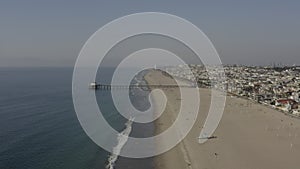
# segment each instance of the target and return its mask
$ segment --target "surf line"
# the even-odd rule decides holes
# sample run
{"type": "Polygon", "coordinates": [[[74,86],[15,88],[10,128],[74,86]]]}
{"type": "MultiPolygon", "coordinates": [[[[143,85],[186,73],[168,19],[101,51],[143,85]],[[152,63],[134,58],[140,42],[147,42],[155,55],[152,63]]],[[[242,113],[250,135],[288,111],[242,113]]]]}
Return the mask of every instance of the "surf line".
{"type": "Polygon", "coordinates": [[[107,163],[106,169],[114,169],[115,162],[116,162],[118,158],[123,147],[127,141],[130,133],[131,133],[132,128],[132,124],[134,120],[134,118],[130,118],[125,124],[126,127],[125,128],[121,133],[119,133],[117,138],[118,142],[116,146],[114,147],[113,148],[113,153],[109,156],[108,161],[108,165],[107,163]]]}

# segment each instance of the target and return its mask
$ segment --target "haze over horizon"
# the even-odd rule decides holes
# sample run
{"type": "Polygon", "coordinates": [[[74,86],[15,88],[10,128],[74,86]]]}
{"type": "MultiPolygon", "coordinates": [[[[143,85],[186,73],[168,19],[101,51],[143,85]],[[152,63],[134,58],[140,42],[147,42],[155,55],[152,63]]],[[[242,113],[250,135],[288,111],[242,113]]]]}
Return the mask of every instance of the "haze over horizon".
{"type": "Polygon", "coordinates": [[[132,1],[128,2],[110,2],[92,1],[88,2],[78,1],[65,1],[51,0],[39,1],[35,0],[21,1],[12,0],[10,1],[0,1],[0,17],[1,23],[0,38],[0,67],[73,67],[83,45],[90,36],[101,27],[113,20],[126,15],[141,12],[161,12],[176,15],[190,21],[197,26],[207,35],[214,45],[219,54],[223,64],[268,65],[278,64],[285,65],[291,65],[295,64],[300,65],[300,33],[299,10],[300,2],[295,0],[288,1],[268,0],[246,2],[236,1],[200,2],[194,1],[188,2],[172,1],[162,2],[157,0],[149,2],[132,1]]]}

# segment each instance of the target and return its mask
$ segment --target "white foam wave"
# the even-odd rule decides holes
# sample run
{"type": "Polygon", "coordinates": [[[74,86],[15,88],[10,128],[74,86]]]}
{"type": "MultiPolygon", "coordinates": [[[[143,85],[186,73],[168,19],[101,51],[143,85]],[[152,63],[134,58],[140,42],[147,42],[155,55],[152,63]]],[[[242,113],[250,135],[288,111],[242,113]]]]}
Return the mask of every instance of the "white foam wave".
{"type": "Polygon", "coordinates": [[[119,155],[121,151],[121,150],[127,141],[128,139],[129,134],[130,134],[132,129],[132,125],[134,118],[130,118],[125,124],[126,128],[120,133],[118,135],[117,140],[118,138],[118,142],[117,144],[113,149],[113,153],[109,156],[108,161],[108,166],[107,164],[106,169],[113,169],[116,161],[117,161],[119,155]]]}

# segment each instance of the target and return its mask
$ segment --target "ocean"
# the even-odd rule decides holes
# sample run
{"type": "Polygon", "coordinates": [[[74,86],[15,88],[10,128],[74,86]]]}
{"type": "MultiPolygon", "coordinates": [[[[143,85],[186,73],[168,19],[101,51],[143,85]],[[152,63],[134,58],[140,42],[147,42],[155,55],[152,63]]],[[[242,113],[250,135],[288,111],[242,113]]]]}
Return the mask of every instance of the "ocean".
{"type": "MultiPolygon", "coordinates": [[[[0,169],[102,169],[111,168],[118,169],[153,168],[153,158],[138,159],[134,159],[119,157],[114,158],[110,153],[102,149],[93,142],[85,133],[81,127],[75,113],[72,100],[72,78],[73,68],[0,68],[0,169]]],[[[130,136],[141,137],[147,137],[152,135],[154,128],[152,123],[142,125],[135,123],[131,124],[117,112],[111,100],[110,91],[104,91],[96,90],[97,101],[101,100],[101,110],[106,119],[114,128],[120,132],[130,131],[130,136]]],[[[149,107],[149,103],[146,98],[149,92],[137,89],[132,91],[130,96],[134,106],[141,110],[145,109],[149,107]]],[[[112,70],[110,67],[102,70],[101,77],[97,77],[97,81],[107,81],[110,77],[112,70]]],[[[137,76],[136,81],[142,82],[143,73],[137,76]]],[[[117,146],[120,140],[115,140],[117,146]]],[[[134,79],[132,83],[136,83],[134,79]]]]}

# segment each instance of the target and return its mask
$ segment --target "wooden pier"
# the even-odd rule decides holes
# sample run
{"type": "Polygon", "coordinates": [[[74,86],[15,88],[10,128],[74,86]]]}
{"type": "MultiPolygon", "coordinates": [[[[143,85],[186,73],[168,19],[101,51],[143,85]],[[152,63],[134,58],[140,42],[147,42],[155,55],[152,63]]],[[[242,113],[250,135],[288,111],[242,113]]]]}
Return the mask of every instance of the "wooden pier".
{"type": "Polygon", "coordinates": [[[90,84],[90,88],[92,89],[99,90],[104,90],[121,89],[135,89],[140,88],[146,90],[148,90],[150,88],[194,88],[197,86],[187,85],[181,85],[179,86],[175,84],[174,85],[172,84],[168,85],[168,84],[148,85],[128,85],[117,85],[103,84],[99,84],[95,82],[94,82],[90,84]]]}

